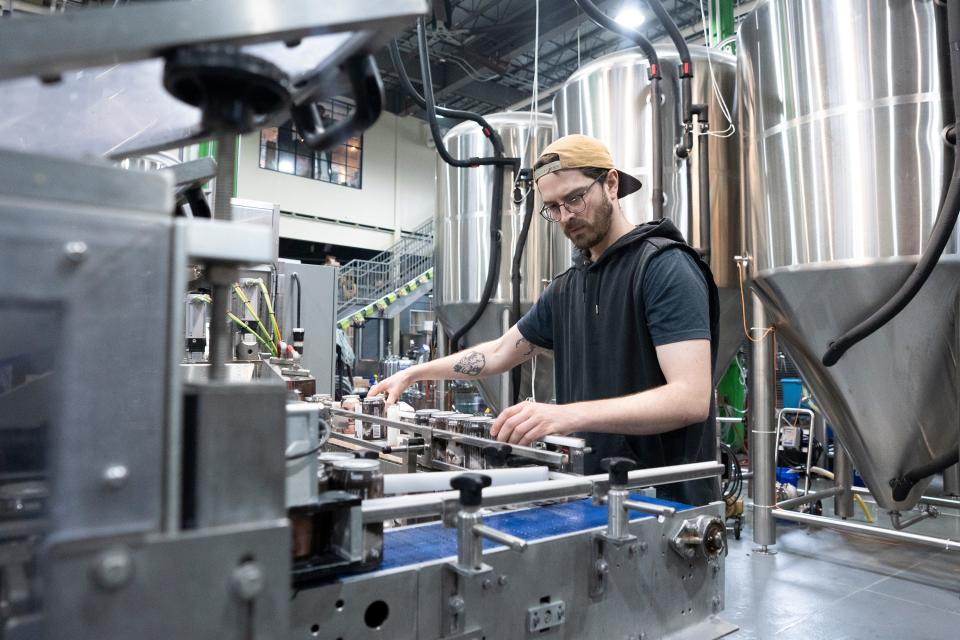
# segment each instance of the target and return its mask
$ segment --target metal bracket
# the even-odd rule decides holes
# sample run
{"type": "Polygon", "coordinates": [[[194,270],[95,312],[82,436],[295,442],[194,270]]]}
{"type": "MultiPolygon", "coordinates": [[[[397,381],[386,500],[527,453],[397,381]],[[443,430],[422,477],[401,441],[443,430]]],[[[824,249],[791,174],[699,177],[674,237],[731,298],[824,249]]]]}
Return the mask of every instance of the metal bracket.
{"type": "Polygon", "coordinates": [[[527,627],[529,632],[540,632],[566,623],[566,607],[563,601],[545,603],[535,606],[529,608],[527,614],[527,627]]]}

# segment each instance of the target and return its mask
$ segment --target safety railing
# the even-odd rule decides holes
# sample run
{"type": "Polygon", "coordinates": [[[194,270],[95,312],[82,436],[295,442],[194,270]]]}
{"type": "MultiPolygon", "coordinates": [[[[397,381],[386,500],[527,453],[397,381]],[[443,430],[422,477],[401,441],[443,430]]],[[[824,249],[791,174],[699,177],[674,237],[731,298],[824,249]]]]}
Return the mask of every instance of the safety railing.
{"type": "Polygon", "coordinates": [[[433,264],[433,249],[434,243],[433,220],[431,219],[411,231],[404,232],[400,240],[388,249],[368,260],[352,260],[340,268],[338,300],[338,319],[344,317],[356,310],[367,306],[382,298],[386,294],[402,287],[407,283],[430,270],[433,264]]]}

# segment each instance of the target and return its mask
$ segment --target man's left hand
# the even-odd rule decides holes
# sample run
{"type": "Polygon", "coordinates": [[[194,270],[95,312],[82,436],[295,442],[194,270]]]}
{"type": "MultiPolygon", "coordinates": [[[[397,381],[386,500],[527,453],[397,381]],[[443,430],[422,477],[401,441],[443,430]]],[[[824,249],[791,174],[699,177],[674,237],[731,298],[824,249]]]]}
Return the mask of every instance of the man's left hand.
{"type": "Polygon", "coordinates": [[[526,446],[549,435],[566,435],[579,431],[582,424],[573,405],[558,405],[525,401],[505,409],[496,420],[490,433],[501,442],[526,446]]]}

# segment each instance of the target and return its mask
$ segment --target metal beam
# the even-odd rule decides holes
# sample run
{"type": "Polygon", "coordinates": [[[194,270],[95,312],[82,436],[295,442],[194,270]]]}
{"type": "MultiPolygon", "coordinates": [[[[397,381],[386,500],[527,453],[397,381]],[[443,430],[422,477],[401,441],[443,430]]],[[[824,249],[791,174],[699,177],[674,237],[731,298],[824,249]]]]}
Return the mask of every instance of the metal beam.
{"type": "Polygon", "coordinates": [[[0,22],[0,80],[30,75],[53,77],[70,70],[135,61],[159,56],[173,47],[215,43],[246,44],[275,41],[294,41],[316,35],[358,31],[369,32],[373,42],[379,30],[390,33],[410,23],[416,15],[425,13],[427,6],[425,0],[395,0],[390,3],[378,3],[362,10],[354,0],[327,0],[320,4],[312,0],[289,0],[266,7],[260,0],[195,0],[191,2],[156,2],[131,4],[116,8],[97,8],[51,16],[34,16],[0,22]]]}

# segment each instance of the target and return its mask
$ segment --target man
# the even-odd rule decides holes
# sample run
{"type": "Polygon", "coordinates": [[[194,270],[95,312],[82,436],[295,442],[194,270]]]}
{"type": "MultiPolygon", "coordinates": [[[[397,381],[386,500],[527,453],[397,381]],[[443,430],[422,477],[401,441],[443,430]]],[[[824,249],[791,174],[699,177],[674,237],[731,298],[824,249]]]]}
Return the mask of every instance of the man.
{"type": "MultiPolygon", "coordinates": [[[[632,458],[643,468],[715,459],[712,374],[717,336],[717,292],[709,268],[685,242],[676,227],[666,219],[633,227],[625,218],[618,200],[641,188],[638,179],[616,169],[608,150],[599,140],[574,134],[549,144],[535,164],[534,177],[544,203],[541,215],[560,227],[579,251],[573,268],[556,277],[528,313],[501,338],[401,372],[377,384],[370,393],[388,393],[388,402],[394,402],[406,387],[421,379],[468,379],[498,374],[531,359],[536,349],[554,350],[557,404],[526,402],[506,408],[496,420],[492,431],[499,441],[527,445],[550,434],[583,436],[592,450],[587,460],[587,473],[599,473],[602,458],[620,456],[632,458]]],[[[698,505],[720,498],[716,480],[701,480],[657,488],[660,497],[698,505]]]]}

